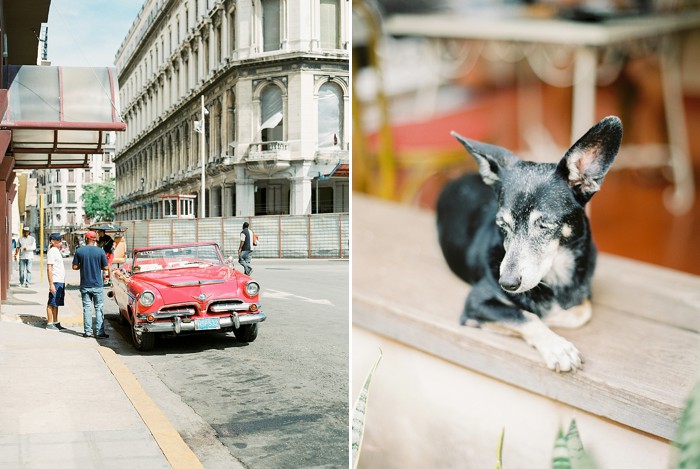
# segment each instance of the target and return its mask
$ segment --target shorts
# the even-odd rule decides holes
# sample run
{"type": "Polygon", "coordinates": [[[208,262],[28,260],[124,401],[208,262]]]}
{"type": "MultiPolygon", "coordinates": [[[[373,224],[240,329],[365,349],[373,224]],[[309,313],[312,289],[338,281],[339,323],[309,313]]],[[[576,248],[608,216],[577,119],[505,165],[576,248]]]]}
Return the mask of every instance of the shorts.
{"type": "Polygon", "coordinates": [[[65,283],[59,283],[53,282],[56,290],[55,294],[49,291],[49,294],[47,306],[53,306],[55,307],[64,306],[65,290],[65,283]]]}

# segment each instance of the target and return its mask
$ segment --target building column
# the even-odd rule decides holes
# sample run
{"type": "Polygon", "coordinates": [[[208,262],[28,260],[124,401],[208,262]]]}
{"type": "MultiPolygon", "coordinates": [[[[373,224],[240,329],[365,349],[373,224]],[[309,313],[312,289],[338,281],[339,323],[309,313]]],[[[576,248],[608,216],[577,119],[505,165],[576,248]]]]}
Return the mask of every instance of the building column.
{"type": "Polygon", "coordinates": [[[290,215],[305,215],[311,213],[312,177],[303,176],[291,179],[290,215]]]}
{"type": "Polygon", "coordinates": [[[221,53],[220,55],[223,62],[227,58],[231,57],[232,54],[230,50],[229,37],[229,26],[228,22],[229,18],[228,11],[224,8],[221,12],[221,26],[220,31],[221,37],[220,36],[221,53]]]}
{"type": "Polygon", "coordinates": [[[235,217],[247,216],[255,216],[255,181],[251,180],[237,182],[235,186],[236,198],[235,217]]]}
{"type": "Polygon", "coordinates": [[[222,192],[222,212],[223,216],[228,217],[235,216],[234,197],[235,192],[235,187],[232,185],[224,185],[222,192]]]}

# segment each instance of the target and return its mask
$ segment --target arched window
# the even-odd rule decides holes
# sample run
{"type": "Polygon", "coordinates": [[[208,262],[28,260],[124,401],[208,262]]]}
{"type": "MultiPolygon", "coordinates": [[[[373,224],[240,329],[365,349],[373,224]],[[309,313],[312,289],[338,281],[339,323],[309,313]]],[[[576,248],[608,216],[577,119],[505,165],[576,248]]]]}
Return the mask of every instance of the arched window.
{"type": "Polygon", "coordinates": [[[343,124],[343,93],[341,88],[335,83],[327,82],[320,87],[318,95],[318,148],[328,148],[336,146],[342,146],[343,124]]]}
{"type": "Polygon", "coordinates": [[[320,0],[320,30],[321,48],[328,49],[340,49],[340,9],[339,0],[320,0]]]}
{"type": "Polygon", "coordinates": [[[283,127],[283,102],[281,89],[275,85],[269,85],[262,91],[260,104],[261,106],[261,138],[263,142],[280,141],[284,140],[283,127]]]}
{"type": "Polygon", "coordinates": [[[262,0],[262,19],[263,41],[263,51],[270,51],[279,50],[281,45],[281,0],[262,0]]]}

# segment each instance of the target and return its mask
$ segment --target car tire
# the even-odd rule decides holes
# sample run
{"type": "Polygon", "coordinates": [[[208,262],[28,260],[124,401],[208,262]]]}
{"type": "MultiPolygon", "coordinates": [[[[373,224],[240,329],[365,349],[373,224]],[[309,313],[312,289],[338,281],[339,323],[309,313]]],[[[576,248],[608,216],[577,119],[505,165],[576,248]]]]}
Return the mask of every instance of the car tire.
{"type": "Polygon", "coordinates": [[[255,324],[241,325],[238,329],[234,329],[233,332],[236,338],[240,342],[246,342],[244,343],[253,342],[257,338],[258,332],[258,323],[253,323],[255,324]]]}
{"type": "Polygon", "coordinates": [[[133,323],[131,329],[132,341],[135,348],[140,351],[145,351],[152,350],[155,345],[155,335],[151,333],[145,332],[137,333],[133,323]]]}

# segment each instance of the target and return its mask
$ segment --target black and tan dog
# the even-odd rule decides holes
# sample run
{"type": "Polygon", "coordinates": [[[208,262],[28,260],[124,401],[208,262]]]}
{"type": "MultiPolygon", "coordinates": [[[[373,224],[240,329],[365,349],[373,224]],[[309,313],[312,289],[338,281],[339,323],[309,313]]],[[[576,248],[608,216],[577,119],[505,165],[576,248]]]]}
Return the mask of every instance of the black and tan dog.
{"type": "Polygon", "coordinates": [[[596,249],[592,241],[589,222],[584,207],[598,190],[619,149],[622,136],[622,123],[617,117],[611,116],[600,121],[569,149],[558,164],[525,162],[503,148],[466,139],[453,133],[478,162],[479,174],[469,174],[448,184],[439,197],[437,208],[439,242],[449,267],[462,279],[472,285],[460,321],[464,325],[490,325],[521,336],[539,351],[549,368],[558,371],[570,371],[581,368],[582,361],[578,349],[547,327],[580,327],[591,318],[590,294],[591,278],[596,264],[596,249]]]}

